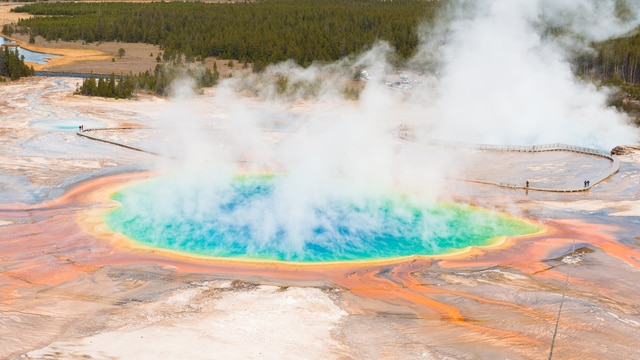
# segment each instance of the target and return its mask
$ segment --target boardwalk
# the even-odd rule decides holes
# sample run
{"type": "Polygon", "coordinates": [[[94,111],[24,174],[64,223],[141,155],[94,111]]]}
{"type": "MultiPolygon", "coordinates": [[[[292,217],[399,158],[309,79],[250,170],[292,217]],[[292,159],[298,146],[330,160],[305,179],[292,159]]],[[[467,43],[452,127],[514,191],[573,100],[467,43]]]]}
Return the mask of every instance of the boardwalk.
{"type": "Polygon", "coordinates": [[[495,146],[491,145],[457,146],[455,151],[465,154],[460,158],[465,159],[465,164],[464,180],[517,189],[525,189],[537,191],[572,192],[589,190],[619,171],[619,162],[617,158],[599,150],[561,144],[549,144],[532,146],[495,146]],[[590,183],[585,187],[585,179],[590,183]]]}
{"type": "MultiPolygon", "coordinates": [[[[437,141],[420,142],[406,137],[400,136],[405,144],[413,146],[423,147],[422,151],[434,151],[445,152],[454,157],[457,163],[451,165],[458,167],[462,170],[458,178],[460,180],[528,191],[573,192],[587,191],[619,171],[619,163],[618,158],[600,150],[563,144],[548,144],[529,146],[509,146],[472,144],[437,141]],[[588,179],[589,185],[584,184],[588,179]]],[[[159,131],[147,128],[131,127],[121,127],[117,128],[99,128],[85,129],[76,134],[89,139],[159,156],[160,152],[152,148],[156,142],[152,141],[153,136],[161,136],[159,131]]]]}
{"type": "Polygon", "coordinates": [[[468,154],[464,178],[465,180],[491,184],[504,187],[526,189],[526,182],[529,181],[528,190],[564,192],[585,191],[598,184],[617,172],[619,168],[618,160],[610,160],[600,156],[570,151],[560,151],[517,153],[504,151],[478,151],[468,154]],[[589,186],[584,185],[585,180],[589,180],[589,186]]]}

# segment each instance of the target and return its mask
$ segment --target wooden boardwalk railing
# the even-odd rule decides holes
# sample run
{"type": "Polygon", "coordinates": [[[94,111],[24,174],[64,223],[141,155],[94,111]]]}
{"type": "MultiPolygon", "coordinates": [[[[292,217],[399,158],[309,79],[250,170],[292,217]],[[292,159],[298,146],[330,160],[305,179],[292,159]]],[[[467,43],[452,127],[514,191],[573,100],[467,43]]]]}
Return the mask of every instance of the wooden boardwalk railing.
{"type": "MultiPolygon", "coordinates": [[[[518,185],[469,179],[463,179],[461,180],[472,182],[493,185],[508,188],[552,192],[580,192],[588,190],[607,179],[619,171],[620,163],[618,158],[610,153],[602,150],[559,143],[525,146],[501,145],[479,144],[474,144],[459,142],[433,140],[425,141],[430,145],[457,148],[463,148],[474,149],[483,151],[506,152],[528,152],[532,153],[537,152],[562,151],[573,152],[592,156],[596,156],[604,158],[610,161],[611,165],[607,172],[600,176],[594,179],[590,179],[589,185],[582,187],[570,188],[572,187],[562,188],[527,187],[526,185],[518,185]]],[[[400,132],[400,139],[407,141],[417,141],[409,137],[406,132],[400,132]]]]}
{"type": "Polygon", "coordinates": [[[144,129],[140,127],[113,127],[111,128],[92,128],[82,129],[77,132],[77,135],[96,141],[98,141],[118,146],[132,150],[146,153],[159,156],[160,154],[155,152],[135,147],[114,141],[112,141],[93,136],[88,134],[89,132],[98,131],[123,130],[144,129]]]}
{"type": "MultiPolygon", "coordinates": [[[[465,148],[497,152],[532,152],[566,151],[601,157],[608,159],[611,163],[609,170],[599,177],[591,180],[589,185],[584,187],[555,189],[554,188],[532,187],[487,181],[483,181],[470,179],[463,179],[461,180],[472,182],[498,186],[506,188],[521,189],[536,191],[559,192],[577,192],[586,191],[610,177],[619,171],[620,162],[618,158],[605,151],[596,149],[558,143],[527,146],[523,146],[479,144],[474,144],[446,141],[430,140],[426,142],[430,145],[457,148],[465,148]]],[[[96,141],[102,142],[126,148],[132,150],[160,156],[161,154],[155,152],[113,141],[100,138],[95,136],[89,135],[90,132],[98,131],[121,130],[130,130],[145,129],[140,127],[114,127],[110,128],[92,128],[82,129],[77,132],[77,135],[96,141]]],[[[409,137],[406,132],[401,131],[399,135],[400,139],[407,141],[416,141],[409,137]]]]}

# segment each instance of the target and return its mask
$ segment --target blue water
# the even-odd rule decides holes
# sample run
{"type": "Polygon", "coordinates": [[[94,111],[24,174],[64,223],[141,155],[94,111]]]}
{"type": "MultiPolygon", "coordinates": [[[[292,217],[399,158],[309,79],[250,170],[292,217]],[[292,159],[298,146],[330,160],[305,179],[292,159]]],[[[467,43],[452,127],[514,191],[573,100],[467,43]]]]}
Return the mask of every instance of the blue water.
{"type": "Polygon", "coordinates": [[[77,130],[79,129],[79,125],[71,124],[73,125],[56,125],[52,126],[56,129],[65,130],[77,130]]]}
{"type": "Polygon", "coordinates": [[[63,119],[49,118],[39,118],[29,122],[29,126],[32,128],[44,130],[63,130],[78,131],[81,124],[85,126],[85,128],[96,127],[102,126],[102,124],[91,119],[86,118],[78,116],[72,117],[63,119]]]}
{"type": "MultiPolygon", "coordinates": [[[[28,50],[22,48],[18,46],[12,48],[17,48],[19,54],[24,57],[24,61],[36,63],[40,64],[44,64],[48,62],[48,60],[59,56],[59,55],[35,52],[28,50]]],[[[11,44],[12,42],[0,36],[0,45],[5,44],[11,44]]]]}
{"type": "Polygon", "coordinates": [[[112,197],[122,205],[106,215],[106,222],[111,228],[144,245],[204,256],[303,262],[316,262],[388,259],[416,255],[438,255],[472,246],[487,246],[495,237],[521,235],[537,232],[540,227],[514,218],[460,204],[417,202],[400,193],[389,192],[373,196],[368,195],[350,199],[330,198],[312,201],[301,208],[294,198],[282,195],[278,176],[248,176],[234,179],[229,184],[205,191],[195,188],[185,192],[177,186],[173,189],[170,180],[155,180],[127,188],[112,197]]]}
{"type": "MultiPolygon", "coordinates": [[[[77,73],[61,72],[39,71],[35,71],[34,74],[36,76],[57,77],[68,77],[83,78],[85,79],[90,77],[92,73],[77,73]]],[[[94,76],[99,76],[98,74],[94,74],[94,76]]]]}

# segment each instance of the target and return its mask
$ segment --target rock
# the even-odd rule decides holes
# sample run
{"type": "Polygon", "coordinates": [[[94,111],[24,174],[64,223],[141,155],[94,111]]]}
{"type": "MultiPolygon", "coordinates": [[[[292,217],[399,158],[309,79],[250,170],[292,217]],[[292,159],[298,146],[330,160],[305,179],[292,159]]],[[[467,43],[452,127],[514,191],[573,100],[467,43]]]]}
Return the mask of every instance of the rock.
{"type": "Polygon", "coordinates": [[[636,151],[640,150],[640,146],[636,145],[621,145],[614,147],[611,151],[611,155],[624,155],[632,153],[636,151]]]}

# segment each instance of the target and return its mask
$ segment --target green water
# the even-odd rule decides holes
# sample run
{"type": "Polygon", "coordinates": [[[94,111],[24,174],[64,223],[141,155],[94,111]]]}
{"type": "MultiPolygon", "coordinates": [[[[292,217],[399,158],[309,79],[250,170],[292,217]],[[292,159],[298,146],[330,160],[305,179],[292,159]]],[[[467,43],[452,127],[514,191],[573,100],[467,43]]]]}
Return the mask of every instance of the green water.
{"type": "Polygon", "coordinates": [[[416,255],[434,255],[443,254],[470,246],[487,246],[494,237],[522,235],[537,232],[540,227],[514,218],[460,204],[422,202],[397,192],[351,196],[311,196],[307,193],[291,194],[280,184],[280,177],[268,176],[244,176],[226,182],[206,186],[173,182],[167,179],[157,179],[127,188],[111,197],[123,205],[105,215],[107,224],[114,230],[147,246],[206,256],[251,259],[305,262],[316,262],[388,259],[416,255]]]}

